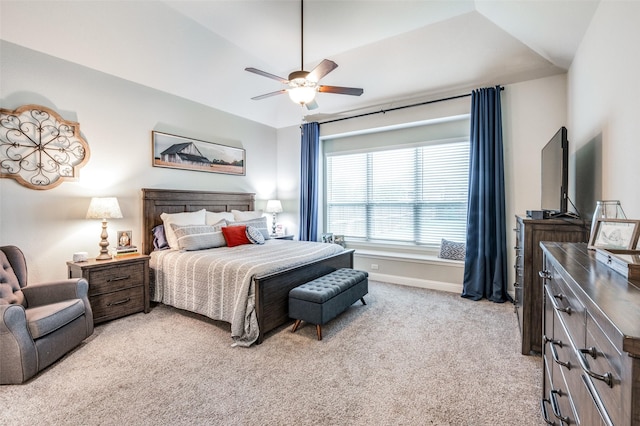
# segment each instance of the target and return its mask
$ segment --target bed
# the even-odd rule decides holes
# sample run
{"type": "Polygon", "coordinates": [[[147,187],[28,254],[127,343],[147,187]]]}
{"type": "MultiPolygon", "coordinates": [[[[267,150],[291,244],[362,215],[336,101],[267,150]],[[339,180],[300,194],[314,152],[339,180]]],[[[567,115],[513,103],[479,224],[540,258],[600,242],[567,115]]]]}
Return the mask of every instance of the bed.
{"type": "MultiPolygon", "coordinates": [[[[284,324],[291,321],[288,315],[288,293],[292,288],[341,268],[353,268],[353,250],[340,250],[339,252],[326,255],[321,258],[313,260],[275,272],[261,273],[252,276],[251,282],[254,299],[253,303],[258,332],[255,342],[262,343],[267,333],[284,324]]],[[[244,193],[149,189],[144,188],[142,192],[143,196],[143,234],[142,249],[145,254],[151,254],[154,250],[152,229],[163,222],[160,216],[164,213],[194,212],[203,209],[212,212],[231,212],[231,210],[250,211],[255,210],[255,193],[244,193]]],[[[293,244],[297,242],[277,240],[272,242],[271,246],[293,244]]],[[[151,275],[152,285],[156,280],[156,272],[152,266],[151,275]]],[[[162,258],[170,256],[163,253],[162,258]]],[[[197,313],[209,316],[201,311],[197,313]]],[[[185,309],[184,305],[179,308],[185,309]]]]}

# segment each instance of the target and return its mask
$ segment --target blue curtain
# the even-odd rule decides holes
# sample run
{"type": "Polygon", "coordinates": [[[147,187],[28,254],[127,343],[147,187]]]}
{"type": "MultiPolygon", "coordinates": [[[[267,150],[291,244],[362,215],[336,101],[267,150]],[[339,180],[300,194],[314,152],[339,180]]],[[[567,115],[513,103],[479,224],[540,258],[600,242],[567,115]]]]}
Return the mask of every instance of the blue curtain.
{"type": "Polygon", "coordinates": [[[484,298],[501,303],[511,299],[507,292],[507,281],[506,228],[503,149],[500,94],[502,87],[480,89],[472,91],[471,110],[471,136],[467,228],[466,254],[462,297],[478,300],[484,298]]]}
{"type": "Polygon", "coordinates": [[[302,127],[301,144],[301,166],[300,189],[300,228],[298,237],[300,241],[317,241],[318,183],[319,151],[320,144],[319,141],[319,122],[305,123],[302,127]]]}

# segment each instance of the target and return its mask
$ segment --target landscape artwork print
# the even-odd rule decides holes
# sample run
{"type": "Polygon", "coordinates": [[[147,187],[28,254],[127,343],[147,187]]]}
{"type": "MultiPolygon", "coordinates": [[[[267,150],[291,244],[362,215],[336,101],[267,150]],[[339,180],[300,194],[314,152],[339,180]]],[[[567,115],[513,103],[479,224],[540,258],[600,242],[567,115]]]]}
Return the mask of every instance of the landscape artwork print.
{"type": "Polygon", "coordinates": [[[224,145],[153,131],[152,136],[153,158],[153,166],[219,173],[239,175],[245,175],[245,150],[224,145]]]}

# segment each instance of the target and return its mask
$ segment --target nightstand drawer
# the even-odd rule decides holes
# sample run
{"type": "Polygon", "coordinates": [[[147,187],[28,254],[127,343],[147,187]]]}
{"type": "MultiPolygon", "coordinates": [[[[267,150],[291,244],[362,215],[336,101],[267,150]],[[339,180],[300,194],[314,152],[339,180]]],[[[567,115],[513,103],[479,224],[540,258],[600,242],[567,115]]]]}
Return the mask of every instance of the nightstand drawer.
{"type": "Polygon", "coordinates": [[[142,286],[144,282],[144,265],[140,263],[135,264],[121,265],[115,264],[111,266],[91,271],[88,278],[89,284],[89,296],[112,292],[133,287],[142,286]]]}
{"type": "Polygon", "coordinates": [[[103,294],[98,297],[90,297],[90,302],[92,309],[95,323],[121,317],[130,314],[144,311],[145,306],[144,301],[144,288],[140,286],[107,294],[103,294]]]}

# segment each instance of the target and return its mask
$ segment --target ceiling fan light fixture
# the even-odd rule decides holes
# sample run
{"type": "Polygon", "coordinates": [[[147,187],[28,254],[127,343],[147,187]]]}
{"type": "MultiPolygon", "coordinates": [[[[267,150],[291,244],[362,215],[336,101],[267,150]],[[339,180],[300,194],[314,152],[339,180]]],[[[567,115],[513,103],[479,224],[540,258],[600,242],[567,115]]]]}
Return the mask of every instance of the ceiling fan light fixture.
{"type": "Polygon", "coordinates": [[[302,87],[297,87],[289,89],[288,92],[290,99],[297,104],[304,105],[313,101],[315,97],[316,93],[316,89],[312,87],[300,86],[302,87]]]}
{"type": "Polygon", "coordinates": [[[315,98],[317,91],[317,87],[316,83],[310,81],[305,78],[296,78],[294,79],[290,79],[288,93],[291,100],[296,103],[302,105],[312,102],[315,98]]]}

